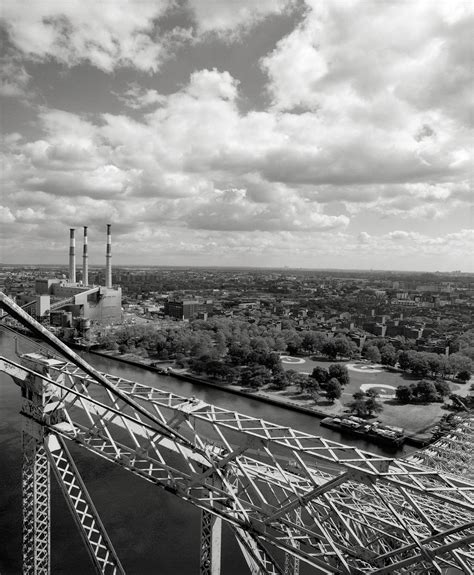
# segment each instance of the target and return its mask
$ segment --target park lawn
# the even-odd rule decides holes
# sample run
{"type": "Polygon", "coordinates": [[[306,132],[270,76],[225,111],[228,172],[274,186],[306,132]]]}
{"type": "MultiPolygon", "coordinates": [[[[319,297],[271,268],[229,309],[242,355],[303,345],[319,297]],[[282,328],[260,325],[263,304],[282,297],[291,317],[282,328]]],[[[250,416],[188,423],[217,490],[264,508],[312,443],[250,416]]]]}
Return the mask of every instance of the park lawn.
{"type": "MultiPolygon", "coordinates": [[[[437,424],[442,415],[448,413],[442,403],[420,404],[399,404],[392,400],[382,400],[384,411],[375,417],[384,424],[403,428],[409,434],[417,433],[424,434],[431,428],[437,424]]],[[[330,414],[341,413],[347,409],[347,404],[351,402],[353,394],[360,390],[361,384],[390,385],[396,389],[399,385],[409,385],[420,380],[401,372],[392,372],[385,370],[378,373],[367,372],[363,373],[349,369],[350,383],[343,388],[342,400],[330,409],[326,406],[322,408],[312,404],[315,408],[330,414]]],[[[301,373],[311,373],[314,367],[319,366],[327,368],[333,363],[340,363],[345,364],[353,362],[341,361],[315,361],[305,357],[305,363],[299,364],[283,364],[284,370],[293,369],[301,373]]],[[[463,385],[447,381],[452,391],[464,396],[469,393],[470,382],[463,385]]]]}
{"type": "MultiPolygon", "coordinates": [[[[350,381],[348,385],[344,387],[344,392],[349,394],[352,398],[352,394],[359,391],[362,384],[389,385],[395,388],[401,385],[406,385],[414,381],[413,379],[407,380],[407,376],[402,373],[383,370],[378,373],[365,372],[363,373],[349,369],[349,375],[350,381]]],[[[312,360],[304,357],[305,363],[299,364],[282,364],[284,370],[288,370],[292,369],[301,373],[311,374],[315,366],[319,366],[328,369],[331,364],[339,363],[344,365],[355,362],[349,361],[337,361],[327,360],[329,361],[312,360]]]]}
{"type": "Polygon", "coordinates": [[[413,433],[426,433],[431,428],[439,422],[441,416],[450,412],[443,408],[443,403],[417,404],[405,404],[403,405],[395,404],[390,401],[383,402],[384,408],[383,412],[377,415],[377,419],[384,424],[403,428],[408,434],[413,433]]]}

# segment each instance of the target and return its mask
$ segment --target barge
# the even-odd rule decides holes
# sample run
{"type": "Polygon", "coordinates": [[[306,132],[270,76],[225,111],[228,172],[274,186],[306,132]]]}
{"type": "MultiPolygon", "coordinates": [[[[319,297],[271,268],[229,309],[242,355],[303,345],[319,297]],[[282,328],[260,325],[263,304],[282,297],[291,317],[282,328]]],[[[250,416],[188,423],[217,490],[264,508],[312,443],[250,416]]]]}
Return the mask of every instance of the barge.
{"type": "Polygon", "coordinates": [[[321,422],[322,426],[350,435],[361,437],[367,440],[387,446],[400,447],[404,442],[406,437],[402,428],[384,425],[377,421],[373,422],[369,422],[361,418],[354,416],[338,416],[334,417],[326,417],[321,422]]]}

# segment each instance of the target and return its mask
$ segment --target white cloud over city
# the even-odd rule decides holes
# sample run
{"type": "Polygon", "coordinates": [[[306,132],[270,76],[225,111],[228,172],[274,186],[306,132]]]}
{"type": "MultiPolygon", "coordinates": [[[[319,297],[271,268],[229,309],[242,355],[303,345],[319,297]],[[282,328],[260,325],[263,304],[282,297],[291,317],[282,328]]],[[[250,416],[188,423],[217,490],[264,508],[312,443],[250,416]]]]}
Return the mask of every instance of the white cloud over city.
{"type": "Polygon", "coordinates": [[[6,3],[2,15],[4,43],[1,93],[8,116],[3,130],[1,208],[2,261],[65,261],[66,228],[90,225],[92,245],[101,245],[104,223],[113,222],[115,260],[119,263],[325,267],[473,270],[472,195],[472,38],[473,10],[469,2],[343,0],[239,2],[164,2],[133,1],[6,3]],[[248,44],[254,52],[252,61],[238,57],[248,44]],[[261,48],[262,33],[269,41],[261,48]]]}

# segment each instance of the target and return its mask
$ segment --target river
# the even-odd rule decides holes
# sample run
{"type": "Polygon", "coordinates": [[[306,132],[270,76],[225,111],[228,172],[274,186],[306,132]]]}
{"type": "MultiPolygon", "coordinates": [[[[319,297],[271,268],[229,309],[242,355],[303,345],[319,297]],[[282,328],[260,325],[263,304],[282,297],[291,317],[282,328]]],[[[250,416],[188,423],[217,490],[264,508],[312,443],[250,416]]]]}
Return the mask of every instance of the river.
{"type": "MultiPolygon", "coordinates": [[[[131,575],[196,575],[199,571],[199,540],[200,512],[191,505],[76,446],[71,444],[70,450],[105,525],[127,573],[131,575]]],[[[21,573],[21,444],[20,391],[9,376],[0,372],[0,574],[15,575],[21,573]]],[[[209,403],[321,436],[366,450],[394,457],[393,453],[365,441],[353,440],[320,426],[317,418],[256,400],[231,394],[223,390],[199,385],[155,373],[85,352],[83,357],[101,371],[106,372],[188,397],[195,396],[209,403]]],[[[53,478],[51,490],[52,573],[68,575],[94,575],[94,570],[62,495],[53,478]]],[[[248,570],[233,536],[224,527],[223,536],[223,575],[244,575],[248,570]]],[[[13,335],[0,329],[0,355],[16,359],[13,335]]],[[[308,575],[313,571],[302,564],[301,575],[308,575]]],[[[22,344],[21,352],[32,351],[31,347],[22,344]]],[[[405,451],[399,450],[396,455],[401,457],[405,451]]]]}

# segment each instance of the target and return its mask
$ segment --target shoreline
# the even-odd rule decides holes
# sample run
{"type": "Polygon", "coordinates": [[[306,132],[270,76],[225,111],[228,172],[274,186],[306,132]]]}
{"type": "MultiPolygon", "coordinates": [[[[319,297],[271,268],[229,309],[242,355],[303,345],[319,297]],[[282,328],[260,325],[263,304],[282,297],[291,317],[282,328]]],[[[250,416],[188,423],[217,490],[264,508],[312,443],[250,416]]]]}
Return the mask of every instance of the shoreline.
{"type": "MultiPolygon", "coordinates": [[[[330,413],[309,407],[304,406],[286,399],[281,399],[269,396],[269,394],[264,392],[249,392],[241,389],[240,387],[227,384],[220,384],[190,374],[186,372],[181,372],[173,371],[169,373],[165,373],[159,368],[145,362],[136,359],[124,357],[123,355],[88,349],[84,346],[74,343],[74,347],[105,358],[116,360],[120,362],[160,374],[169,376],[193,383],[215,388],[237,395],[257,400],[268,404],[287,409],[308,415],[321,419],[339,414],[334,413],[330,413]]],[[[405,434],[405,443],[418,448],[425,447],[428,443],[426,434],[413,432],[405,434]]]]}

